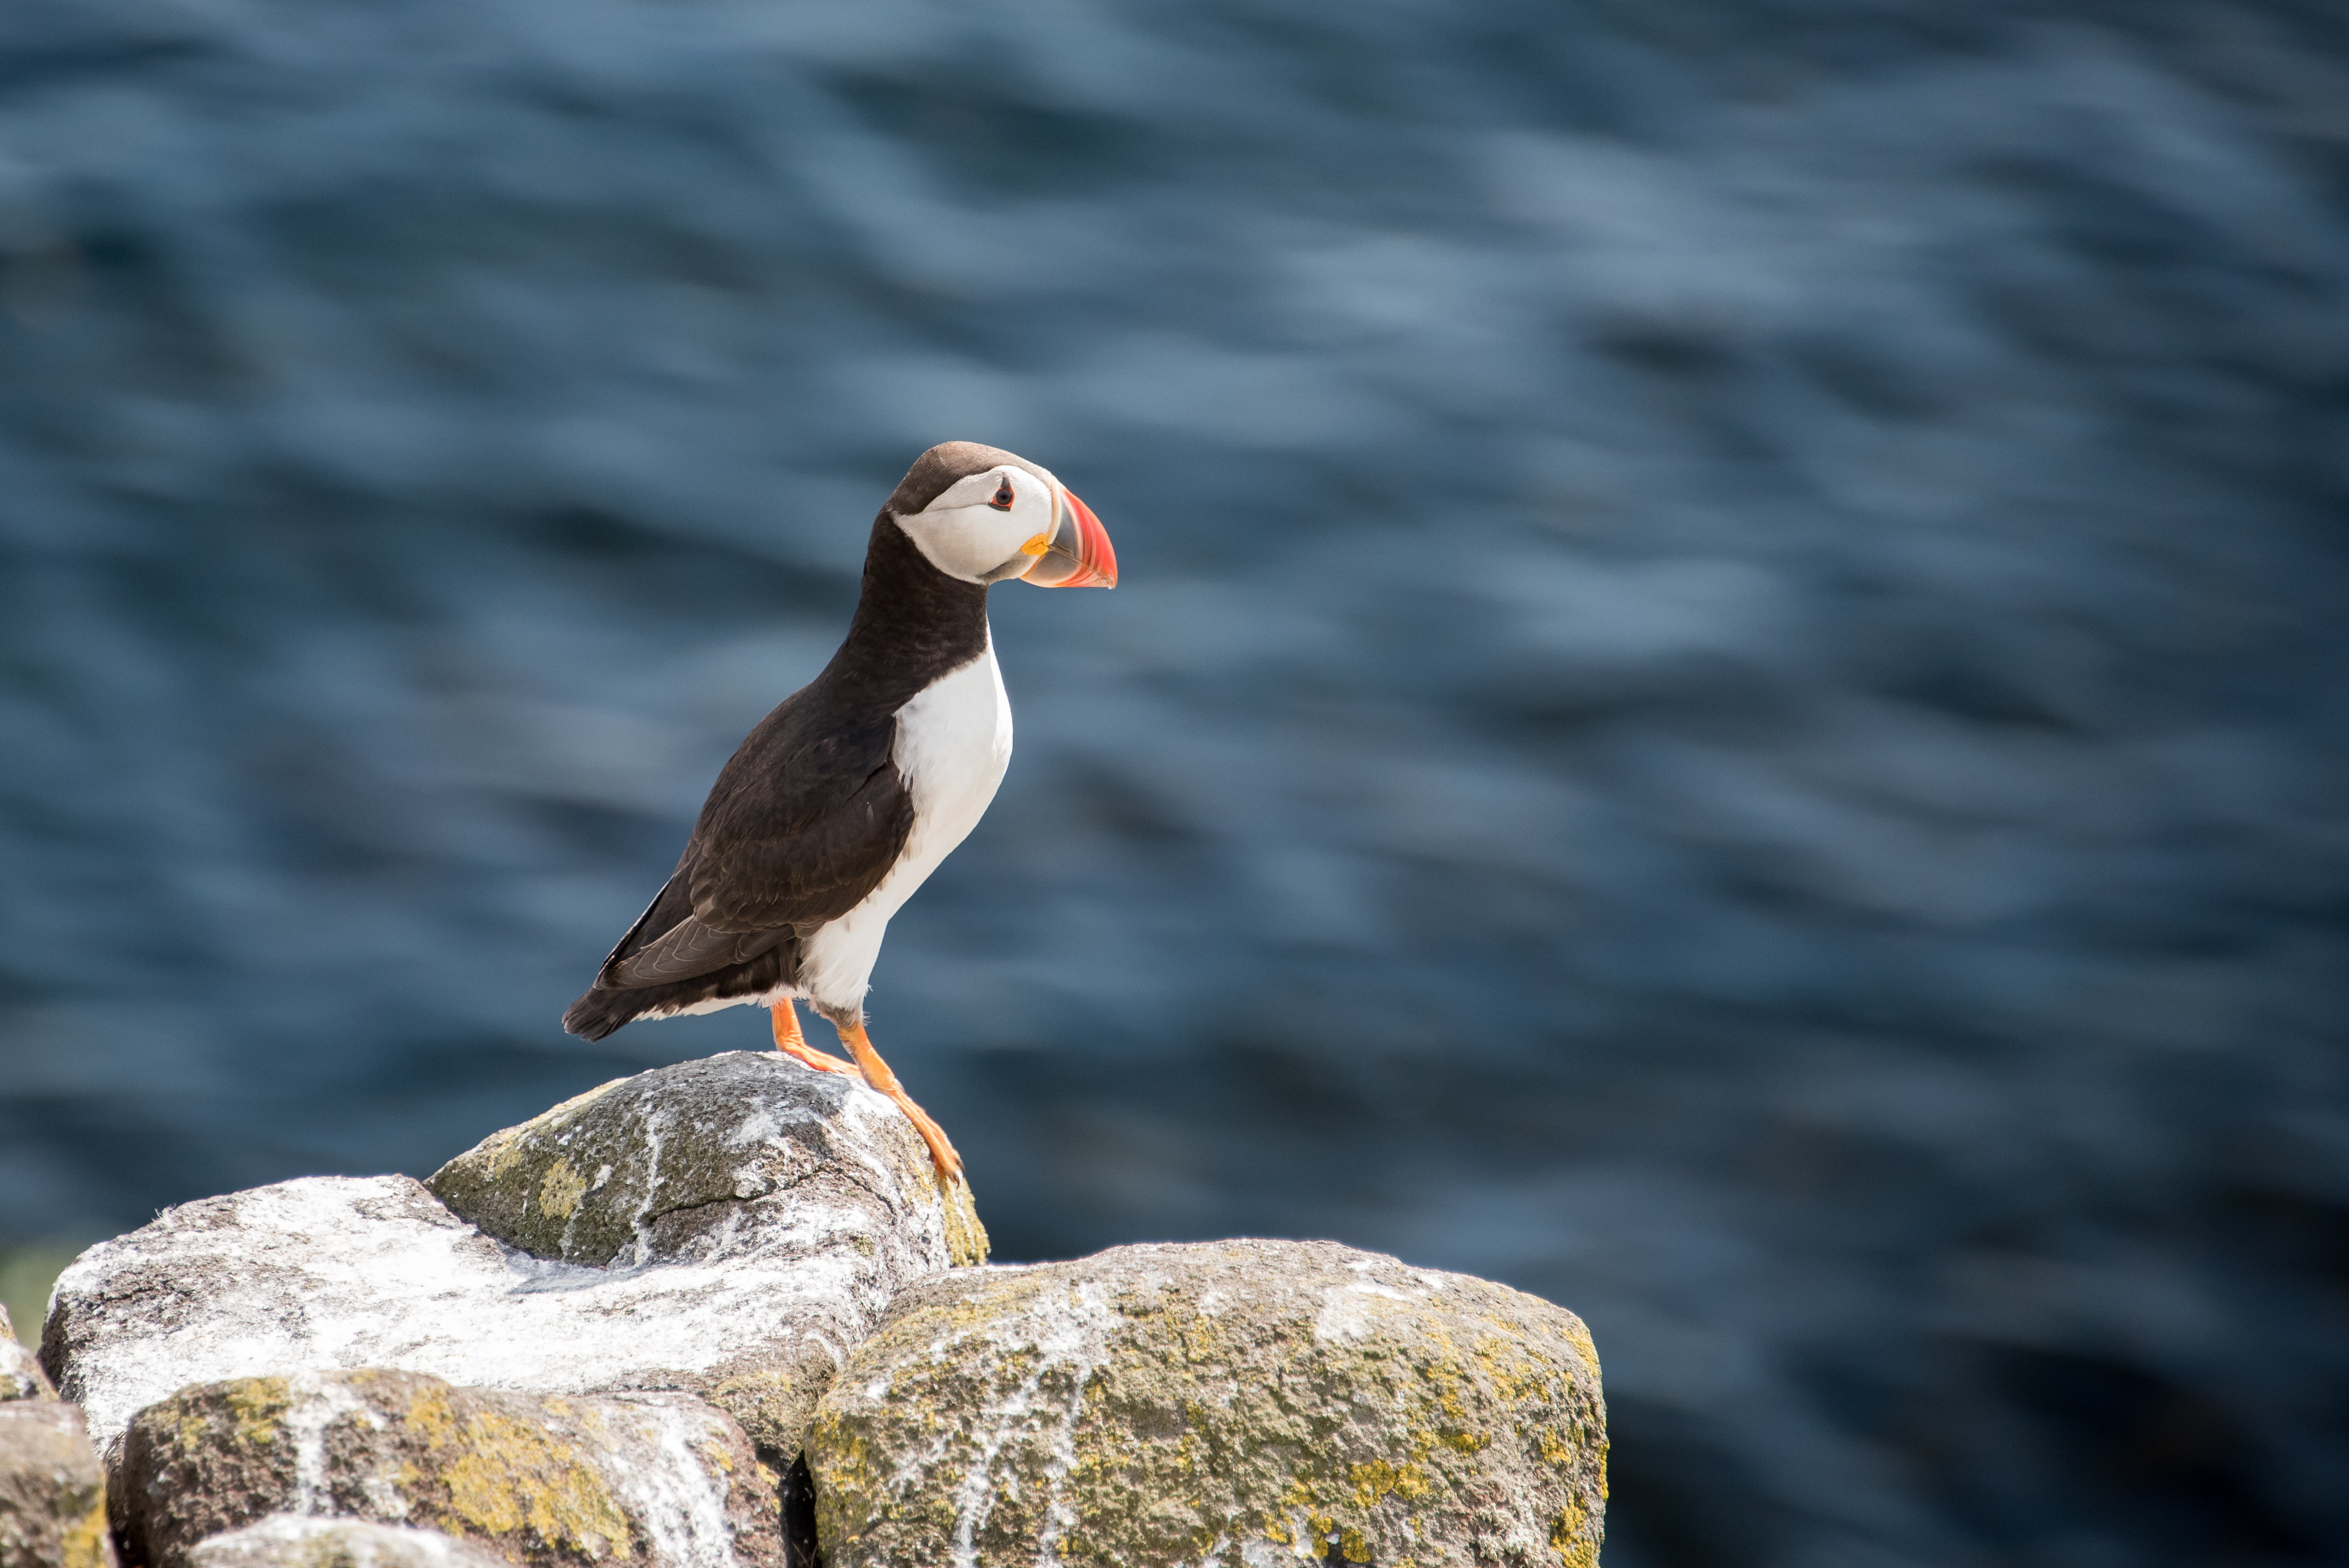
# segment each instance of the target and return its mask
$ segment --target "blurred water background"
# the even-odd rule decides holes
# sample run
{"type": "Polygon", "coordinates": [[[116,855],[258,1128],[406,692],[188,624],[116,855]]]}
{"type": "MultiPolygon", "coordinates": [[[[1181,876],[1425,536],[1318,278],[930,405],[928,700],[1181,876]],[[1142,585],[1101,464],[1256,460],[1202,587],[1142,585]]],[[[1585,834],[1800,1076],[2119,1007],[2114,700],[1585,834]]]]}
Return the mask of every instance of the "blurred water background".
{"type": "Polygon", "coordinates": [[[977,438],[1054,467],[1106,520],[1125,575],[1115,594],[993,596],[1020,749],[992,815],[896,923],[871,998],[876,1039],[965,1150],[1001,1258],[1043,1258],[1154,1237],[1325,1236],[1503,1279],[1583,1312],[1605,1354],[1616,1440],[1609,1565],[2286,1563],[2349,1554],[2349,13],[2291,0],[1785,0],[927,5],[899,0],[11,0],[0,20],[0,1238],[25,1295],[71,1246],[193,1197],[313,1172],[425,1171],[484,1134],[614,1075],[762,1041],[750,1011],[568,1040],[555,1019],[665,874],[718,763],[837,641],[873,510],[923,445],[977,438]]]}

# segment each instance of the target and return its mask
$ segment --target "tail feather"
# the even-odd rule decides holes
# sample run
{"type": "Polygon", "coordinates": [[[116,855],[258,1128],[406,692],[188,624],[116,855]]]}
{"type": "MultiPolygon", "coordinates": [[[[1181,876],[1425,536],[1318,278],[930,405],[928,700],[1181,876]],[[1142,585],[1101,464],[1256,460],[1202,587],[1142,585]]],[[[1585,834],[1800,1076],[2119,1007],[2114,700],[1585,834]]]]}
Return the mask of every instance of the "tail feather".
{"type": "Polygon", "coordinates": [[[595,987],[574,1002],[564,1012],[562,1022],[566,1032],[592,1042],[601,1041],[639,1015],[644,1009],[643,993],[595,987]]]}
{"type": "Polygon", "coordinates": [[[562,1017],[564,1029],[591,1042],[600,1041],[638,1017],[666,1015],[709,1002],[747,1001],[771,994],[788,983],[796,971],[799,943],[788,938],[740,963],[674,982],[626,988],[595,985],[569,1006],[562,1017]]]}

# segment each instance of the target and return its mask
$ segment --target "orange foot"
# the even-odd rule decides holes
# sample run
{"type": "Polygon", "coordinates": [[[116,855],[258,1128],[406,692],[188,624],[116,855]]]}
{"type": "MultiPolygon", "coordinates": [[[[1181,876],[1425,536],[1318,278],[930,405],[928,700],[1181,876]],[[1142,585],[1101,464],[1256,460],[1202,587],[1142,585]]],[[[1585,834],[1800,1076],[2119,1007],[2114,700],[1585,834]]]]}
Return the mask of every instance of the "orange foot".
{"type": "Polygon", "coordinates": [[[837,1027],[842,1040],[849,1048],[866,1084],[893,1101],[903,1111],[927,1145],[942,1182],[962,1182],[962,1161],[939,1125],[906,1095],[891,1070],[874,1047],[861,1023],[837,1027]]]}
{"type": "Polygon", "coordinates": [[[813,1048],[805,1041],[793,1002],[786,996],[773,1003],[771,1010],[775,1051],[819,1071],[846,1074],[855,1071],[852,1064],[837,1056],[813,1048]]]}

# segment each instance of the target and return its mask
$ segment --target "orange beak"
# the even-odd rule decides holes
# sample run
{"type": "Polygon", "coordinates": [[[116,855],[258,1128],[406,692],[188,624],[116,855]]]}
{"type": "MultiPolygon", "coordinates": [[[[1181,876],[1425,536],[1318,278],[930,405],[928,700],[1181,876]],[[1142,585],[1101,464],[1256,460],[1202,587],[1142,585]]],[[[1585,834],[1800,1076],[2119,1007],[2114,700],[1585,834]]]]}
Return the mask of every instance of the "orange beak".
{"type": "Polygon", "coordinates": [[[1063,487],[1059,491],[1058,524],[1050,544],[1020,579],[1035,586],[1050,587],[1113,587],[1117,580],[1116,558],[1109,536],[1094,513],[1076,495],[1063,487]]]}

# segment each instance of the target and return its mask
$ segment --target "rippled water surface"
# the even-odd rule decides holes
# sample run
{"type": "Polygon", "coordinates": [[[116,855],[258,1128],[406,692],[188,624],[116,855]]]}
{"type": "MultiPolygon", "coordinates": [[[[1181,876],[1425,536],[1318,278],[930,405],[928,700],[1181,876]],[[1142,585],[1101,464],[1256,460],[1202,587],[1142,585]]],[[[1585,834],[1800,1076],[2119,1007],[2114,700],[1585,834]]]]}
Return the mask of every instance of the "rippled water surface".
{"type": "Polygon", "coordinates": [[[965,1150],[1002,1257],[1238,1233],[1326,1236],[1506,1280],[1582,1311],[1606,1355],[1616,1438],[1609,1565],[2287,1563],[2348,1552],[2349,1241],[2349,31],[2330,5],[1982,4],[795,5],[778,0],[15,0],[0,27],[0,1241],[105,1234],[193,1196],[317,1171],[426,1170],[483,1134],[612,1075],[761,1040],[749,1011],[567,1040],[555,1018],[665,874],[717,764],[838,639],[872,511],[923,445],[971,437],[1050,465],[1105,519],[1124,574],[1115,594],[994,594],[1020,749],[992,815],[896,923],[871,998],[875,1038],[965,1150]]]}

